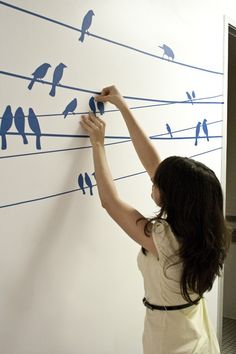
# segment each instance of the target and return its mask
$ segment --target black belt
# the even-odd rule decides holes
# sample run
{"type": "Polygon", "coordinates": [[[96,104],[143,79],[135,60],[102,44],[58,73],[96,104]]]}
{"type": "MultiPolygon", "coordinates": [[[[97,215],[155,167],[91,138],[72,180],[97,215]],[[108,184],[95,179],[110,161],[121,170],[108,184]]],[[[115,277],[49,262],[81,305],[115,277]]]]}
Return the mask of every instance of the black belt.
{"type": "Polygon", "coordinates": [[[168,311],[179,310],[190,307],[190,306],[197,305],[199,301],[201,298],[199,297],[198,299],[194,300],[194,303],[188,303],[180,305],[172,306],[162,306],[150,304],[144,296],[143,301],[144,304],[148,309],[153,310],[168,311]]]}

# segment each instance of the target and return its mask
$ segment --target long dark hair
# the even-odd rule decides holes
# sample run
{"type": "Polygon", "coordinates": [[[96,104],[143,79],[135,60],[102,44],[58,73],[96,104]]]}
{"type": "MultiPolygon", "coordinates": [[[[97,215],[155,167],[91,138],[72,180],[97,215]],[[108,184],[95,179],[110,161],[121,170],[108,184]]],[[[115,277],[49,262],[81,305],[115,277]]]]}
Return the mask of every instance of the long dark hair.
{"type": "Polygon", "coordinates": [[[155,220],[164,219],[167,221],[180,244],[179,255],[183,266],[183,270],[181,280],[181,289],[182,295],[186,301],[192,303],[189,293],[192,291],[202,297],[205,292],[211,290],[213,284],[216,277],[220,275],[226,254],[230,244],[230,235],[223,214],[223,195],[220,183],[213,171],[203,164],[192,159],[175,156],[171,156],[161,162],[157,169],[153,179],[154,185],[158,187],[160,193],[161,207],[159,214],[154,218],[148,219],[145,229],[146,235],[150,235],[151,226],[155,220]]]}

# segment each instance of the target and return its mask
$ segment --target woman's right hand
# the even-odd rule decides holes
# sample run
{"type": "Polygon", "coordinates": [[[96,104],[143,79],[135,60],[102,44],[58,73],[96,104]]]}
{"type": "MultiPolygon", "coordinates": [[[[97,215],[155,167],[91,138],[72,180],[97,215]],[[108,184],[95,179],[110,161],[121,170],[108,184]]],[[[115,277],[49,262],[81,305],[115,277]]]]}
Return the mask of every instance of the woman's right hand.
{"type": "Polygon", "coordinates": [[[126,103],[124,99],[116,87],[114,85],[102,89],[101,94],[94,97],[95,101],[100,102],[109,102],[115,105],[118,109],[122,108],[122,106],[126,105],[126,103]]]}

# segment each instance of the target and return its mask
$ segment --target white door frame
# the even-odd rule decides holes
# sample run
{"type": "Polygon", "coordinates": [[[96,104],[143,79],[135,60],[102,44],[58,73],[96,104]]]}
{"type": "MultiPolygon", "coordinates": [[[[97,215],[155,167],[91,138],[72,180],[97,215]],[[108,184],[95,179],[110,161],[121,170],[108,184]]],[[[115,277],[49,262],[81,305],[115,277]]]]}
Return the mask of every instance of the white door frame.
{"type": "MultiPolygon", "coordinates": [[[[227,16],[224,16],[223,52],[223,99],[224,103],[223,108],[223,120],[222,133],[223,137],[222,144],[221,174],[221,182],[224,195],[224,213],[226,213],[226,179],[227,157],[227,125],[228,121],[227,117],[228,103],[228,40],[229,26],[236,27],[236,21],[231,18],[227,16]]],[[[217,333],[220,344],[222,343],[223,314],[223,301],[224,279],[224,271],[221,278],[219,278],[218,289],[218,310],[217,333]]]]}

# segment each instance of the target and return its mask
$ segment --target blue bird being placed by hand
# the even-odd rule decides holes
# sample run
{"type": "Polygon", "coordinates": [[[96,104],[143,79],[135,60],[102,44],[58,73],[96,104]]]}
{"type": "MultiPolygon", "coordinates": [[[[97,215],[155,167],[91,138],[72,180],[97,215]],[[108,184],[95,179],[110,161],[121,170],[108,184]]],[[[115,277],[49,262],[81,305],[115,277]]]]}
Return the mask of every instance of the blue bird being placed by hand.
{"type": "Polygon", "coordinates": [[[53,78],[52,87],[49,93],[50,96],[54,97],[56,93],[56,87],[59,83],[63,75],[64,68],[68,67],[65,64],[61,63],[55,68],[53,75],[53,78]]]}
{"type": "Polygon", "coordinates": [[[32,108],[29,108],[28,121],[29,125],[31,129],[34,133],[36,137],[36,147],[39,151],[41,148],[40,138],[41,136],[41,131],[37,117],[35,113],[32,108]]]}
{"type": "Polygon", "coordinates": [[[23,142],[24,144],[28,144],[28,141],[25,132],[25,116],[22,108],[20,107],[18,107],[16,111],[14,116],[14,120],[15,126],[17,130],[22,137],[23,138],[23,142]]]}
{"type": "Polygon", "coordinates": [[[8,105],[5,110],[3,114],[2,119],[0,130],[0,134],[2,138],[2,142],[1,146],[2,150],[5,150],[7,147],[6,134],[10,128],[12,124],[13,120],[13,115],[11,109],[11,107],[12,106],[8,105]]]}
{"type": "Polygon", "coordinates": [[[77,100],[75,97],[66,107],[62,114],[64,115],[64,118],[66,118],[69,113],[74,113],[75,110],[77,106],[77,100]]]}
{"type": "Polygon", "coordinates": [[[87,172],[85,174],[85,181],[90,190],[90,194],[92,197],[93,194],[93,190],[92,192],[93,185],[91,180],[87,172]]]}
{"type": "Polygon", "coordinates": [[[161,46],[158,47],[164,50],[163,57],[166,55],[168,57],[168,61],[170,57],[173,61],[174,59],[174,54],[173,50],[169,47],[166,45],[164,44],[161,46]]]}
{"type": "Polygon", "coordinates": [[[96,114],[96,107],[94,99],[94,97],[91,97],[89,101],[89,106],[91,110],[94,114],[95,116],[96,114]]]}
{"type": "Polygon", "coordinates": [[[85,16],[84,16],[81,29],[81,37],[80,35],[79,41],[83,42],[84,40],[84,38],[87,30],[87,34],[89,34],[88,29],[90,28],[92,21],[92,17],[95,16],[94,12],[91,10],[89,10],[85,16]]]}
{"type": "Polygon", "coordinates": [[[48,63],[45,63],[41,65],[32,73],[33,77],[28,86],[28,89],[31,90],[36,80],[44,78],[47,73],[48,69],[52,66],[48,63]]]}
{"type": "Polygon", "coordinates": [[[97,107],[99,111],[99,112],[102,116],[104,113],[104,103],[102,102],[97,102],[97,107]]]}

